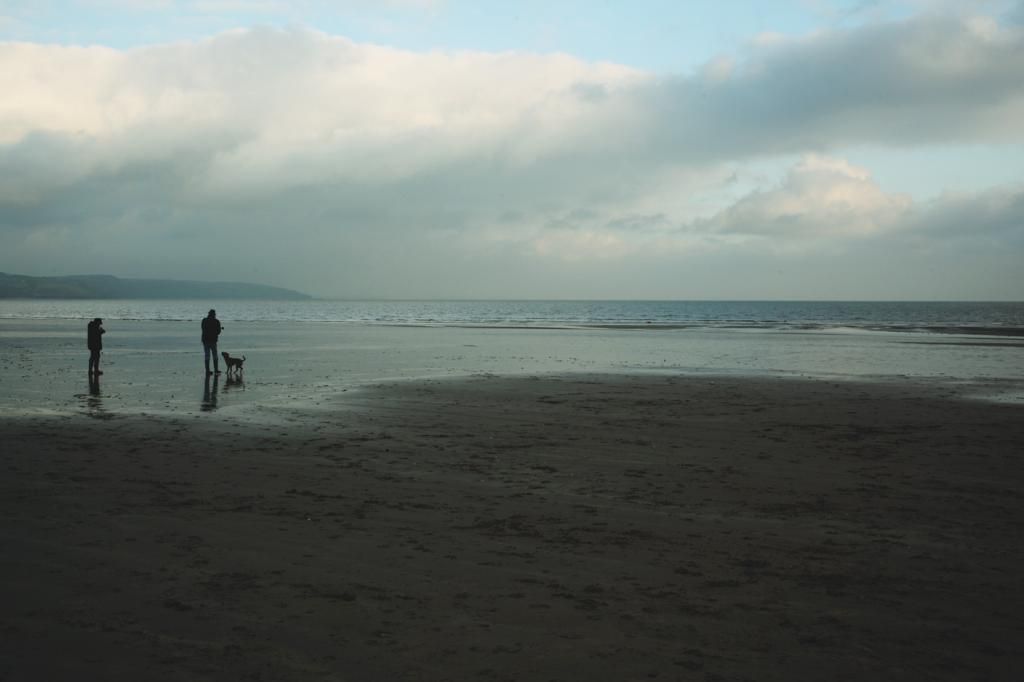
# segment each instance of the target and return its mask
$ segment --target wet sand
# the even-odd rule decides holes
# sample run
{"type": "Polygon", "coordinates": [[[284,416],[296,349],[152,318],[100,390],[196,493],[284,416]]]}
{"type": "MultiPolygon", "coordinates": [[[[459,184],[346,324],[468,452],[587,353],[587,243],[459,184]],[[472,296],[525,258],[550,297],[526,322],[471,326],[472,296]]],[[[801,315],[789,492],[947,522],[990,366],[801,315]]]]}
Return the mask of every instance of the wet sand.
{"type": "Polygon", "coordinates": [[[481,378],[409,381],[344,393],[326,409],[151,417],[104,411],[0,420],[2,442],[0,680],[798,680],[1011,680],[1024,664],[1020,566],[1024,565],[1024,408],[961,399],[962,389],[939,384],[636,376],[481,378]]]}

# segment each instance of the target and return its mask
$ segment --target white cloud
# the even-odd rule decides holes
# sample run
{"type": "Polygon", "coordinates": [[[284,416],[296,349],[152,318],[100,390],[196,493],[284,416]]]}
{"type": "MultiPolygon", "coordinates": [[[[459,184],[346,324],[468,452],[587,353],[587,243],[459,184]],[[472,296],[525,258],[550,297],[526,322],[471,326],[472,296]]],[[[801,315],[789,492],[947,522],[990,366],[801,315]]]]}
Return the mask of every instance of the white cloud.
{"type": "Polygon", "coordinates": [[[609,93],[640,77],[625,67],[589,64],[566,56],[464,53],[414,53],[352,42],[306,31],[257,30],[232,32],[204,42],[120,52],[103,48],[58,47],[17,44],[0,46],[0,85],[9,96],[0,101],[0,143],[15,144],[33,132],[85,137],[105,147],[117,148],[131,158],[134,138],[149,139],[154,132],[174,146],[180,136],[226,132],[232,144],[218,150],[209,171],[215,184],[245,180],[289,183],[299,166],[327,181],[343,177],[395,177],[463,157],[489,156],[503,163],[524,165],[587,137],[579,125],[598,105],[573,90],[582,83],[609,93]]]}
{"type": "Polygon", "coordinates": [[[415,10],[432,10],[444,5],[444,0],[78,0],[82,4],[95,7],[101,7],[142,12],[153,11],[165,11],[211,13],[221,13],[307,11],[318,9],[355,9],[361,6],[371,8],[382,5],[415,10]]]}
{"type": "Polygon", "coordinates": [[[287,3],[276,0],[196,0],[188,5],[199,13],[253,13],[257,14],[279,12],[286,10],[288,6],[287,3]]]}
{"type": "Polygon", "coordinates": [[[904,218],[911,205],[910,197],[886,194],[873,180],[866,169],[858,168],[841,159],[811,154],[791,169],[780,187],[750,194],[702,225],[718,232],[786,239],[798,237],[802,240],[847,236],[867,236],[892,227],[904,218]]]}
{"type": "Polygon", "coordinates": [[[718,60],[693,76],[660,79],[614,64],[589,63],[566,55],[463,52],[407,52],[302,30],[250,29],[230,32],[202,41],[128,50],[0,43],[0,230],[6,243],[0,269],[38,268],[63,262],[69,270],[224,278],[226,267],[243,279],[253,263],[274,263],[278,283],[338,294],[357,283],[385,295],[404,295],[393,273],[403,273],[408,293],[450,295],[473,276],[511,283],[520,269],[542,271],[529,286],[555,281],[558,266],[582,273],[589,264],[633,263],[641,280],[649,262],[768,245],[783,250],[897,243],[915,249],[942,231],[966,239],[1001,240],[1019,250],[1019,196],[1014,189],[920,206],[877,185],[868,171],[841,160],[844,146],[863,143],[904,148],[935,143],[1024,139],[1024,29],[975,19],[928,15],[910,21],[757,43],[746,57],[718,60]],[[732,175],[750,178],[749,164],[779,157],[801,158],[781,180],[744,192],[732,175]],[[967,227],[973,210],[988,227],[979,232],[967,227]],[[231,256],[194,256],[232,244],[231,256]]]}
{"type": "Polygon", "coordinates": [[[802,39],[778,38],[755,49],[746,61],[719,59],[696,76],[661,81],[618,65],[586,63],[564,55],[410,52],[353,42],[307,31],[258,29],[232,32],[205,41],[127,51],[20,44],[0,45],[0,143],[14,143],[33,131],[88,136],[117,145],[118,138],[147,137],[156,129],[165,140],[200,132],[227,130],[246,140],[217,155],[219,183],[241,164],[253,180],[283,164],[292,172],[308,156],[319,174],[318,158],[336,159],[335,169],[355,166],[387,176],[470,157],[523,166],[564,153],[613,160],[624,155],[676,164],[696,164],[768,154],[831,149],[858,142],[896,144],[1024,138],[1024,30],[979,19],[926,18],[843,33],[821,33],[802,39]]]}
{"type": "Polygon", "coordinates": [[[121,10],[138,11],[160,11],[173,8],[176,4],[175,0],[79,0],[79,4],[95,7],[107,7],[121,10]]]}

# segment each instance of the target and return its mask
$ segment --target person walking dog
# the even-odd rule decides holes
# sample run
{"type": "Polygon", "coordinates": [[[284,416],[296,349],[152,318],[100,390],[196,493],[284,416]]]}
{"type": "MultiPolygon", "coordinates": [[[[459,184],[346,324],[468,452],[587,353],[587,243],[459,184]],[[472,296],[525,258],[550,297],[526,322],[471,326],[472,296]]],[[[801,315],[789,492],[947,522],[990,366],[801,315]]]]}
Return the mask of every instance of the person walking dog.
{"type": "Polygon", "coordinates": [[[217,347],[218,338],[223,328],[216,316],[216,311],[212,308],[205,319],[203,319],[201,324],[202,332],[202,342],[204,350],[204,358],[206,373],[207,376],[214,374],[220,375],[217,347]],[[214,372],[210,372],[210,358],[212,354],[213,360],[214,372]]]}

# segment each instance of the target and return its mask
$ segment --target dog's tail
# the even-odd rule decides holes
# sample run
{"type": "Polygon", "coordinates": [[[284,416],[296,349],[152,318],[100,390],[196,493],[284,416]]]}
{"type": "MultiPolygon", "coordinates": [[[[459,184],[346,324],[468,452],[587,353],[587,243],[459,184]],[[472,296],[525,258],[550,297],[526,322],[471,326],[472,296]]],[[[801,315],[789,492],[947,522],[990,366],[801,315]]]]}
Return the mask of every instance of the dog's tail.
{"type": "Polygon", "coordinates": [[[246,358],[243,354],[242,359],[244,362],[246,359],[246,358]]]}

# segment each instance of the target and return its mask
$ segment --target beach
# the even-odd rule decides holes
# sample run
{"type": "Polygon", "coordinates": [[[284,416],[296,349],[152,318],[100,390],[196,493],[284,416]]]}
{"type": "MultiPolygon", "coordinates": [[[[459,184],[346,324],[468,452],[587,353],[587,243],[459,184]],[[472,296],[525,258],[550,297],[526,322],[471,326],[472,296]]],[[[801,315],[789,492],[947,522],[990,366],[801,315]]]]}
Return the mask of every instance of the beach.
{"type": "Polygon", "coordinates": [[[231,410],[153,413],[80,407],[53,412],[21,410],[2,419],[2,583],[6,592],[0,677],[7,680],[573,680],[1014,679],[1021,665],[1021,609],[1024,409],[1019,402],[981,400],[994,382],[763,376],[579,372],[413,378],[365,383],[295,405],[231,410]]]}
{"type": "Polygon", "coordinates": [[[1024,0],[791,0],[787,2],[449,2],[445,0],[0,0],[0,682],[1019,682],[1024,666],[1024,0]]]}

